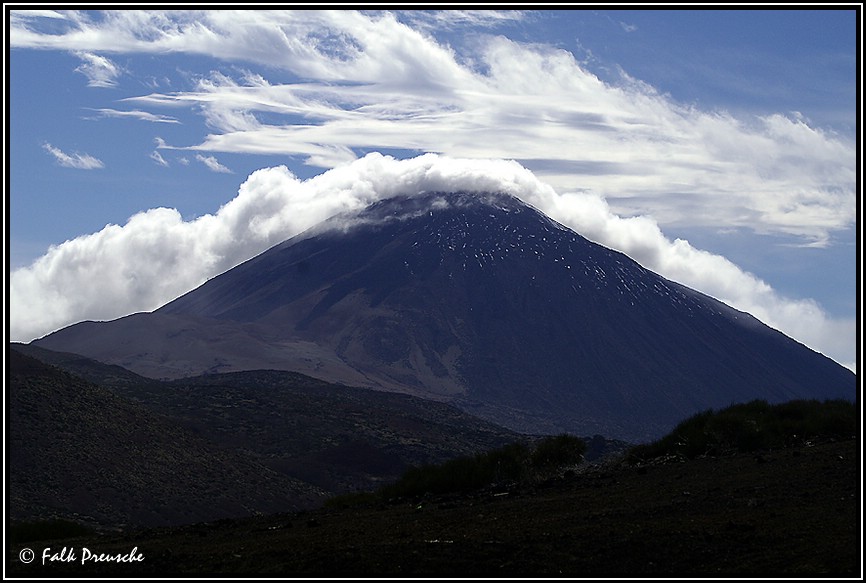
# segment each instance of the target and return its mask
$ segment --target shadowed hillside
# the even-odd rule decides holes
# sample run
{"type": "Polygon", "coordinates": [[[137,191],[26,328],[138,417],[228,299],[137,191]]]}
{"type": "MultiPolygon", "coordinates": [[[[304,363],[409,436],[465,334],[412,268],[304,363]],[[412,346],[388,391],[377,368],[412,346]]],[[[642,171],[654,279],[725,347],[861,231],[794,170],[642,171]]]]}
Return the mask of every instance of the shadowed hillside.
{"type": "Polygon", "coordinates": [[[517,434],[471,417],[448,405],[403,395],[337,386],[302,375],[280,371],[258,371],[202,377],[167,383],[149,379],[75,355],[59,354],[29,346],[20,348],[108,385],[99,386],[18,352],[14,344],[9,353],[9,458],[11,462],[11,510],[14,519],[70,517],[110,526],[171,524],[312,507],[329,495],[373,488],[395,479],[411,465],[434,463],[496,447],[519,438],[517,434]]]}
{"type": "MultiPolygon", "coordinates": [[[[7,553],[7,573],[16,576],[238,576],[269,575],[323,577],[608,577],[612,576],[769,577],[862,577],[862,454],[859,406],[843,401],[795,401],[774,405],[757,401],[697,414],[679,423],[669,436],[590,463],[578,461],[589,442],[566,436],[518,441],[497,449],[457,456],[463,438],[507,439],[508,435],[460,425],[461,415],[446,407],[424,418],[413,397],[386,394],[386,401],[367,400],[363,391],[331,386],[307,377],[269,371],[208,376],[171,383],[125,384],[126,398],[10,350],[10,507],[18,520],[7,553]],[[361,432],[383,453],[391,443],[397,452],[415,451],[414,467],[372,493],[331,498],[323,507],[206,522],[207,511],[225,513],[239,499],[247,516],[254,503],[265,513],[273,491],[316,492],[265,466],[282,443],[308,449],[318,442],[330,444],[305,462],[342,476],[382,471],[377,457],[339,443],[337,427],[348,433],[361,432]],[[66,548],[121,557],[135,550],[143,558],[137,562],[40,563],[44,550],[66,548]],[[129,524],[116,534],[87,534],[79,524],[120,520],[119,507],[140,524],[172,522],[184,525],[144,529],[129,524]],[[289,409],[271,411],[281,425],[264,423],[270,409],[288,403],[311,416],[292,429],[289,409]],[[25,547],[36,554],[34,563],[21,562],[25,547]],[[177,418],[159,414],[160,406],[183,413],[177,418]],[[72,519],[48,524],[33,521],[52,517],[72,519]],[[418,447],[428,438],[442,449],[418,447]],[[294,437],[281,443],[275,436],[283,432],[294,437]],[[304,433],[315,419],[319,430],[304,433]],[[441,463],[424,461],[442,455],[441,463]]],[[[72,358],[79,370],[105,376],[101,364],[72,358]]]]}
{"type": "Polygon", "coordinates": [[[860,483],[861,445],[860,438],[754,453],[662,461],[639,467],[611,464],[595,466],[541,482],[506,485],[469,492],[376,501],[345,507],[328,507],[316,511],[130,533],[121,537],[97,538],[92,537],[28,544],[39,554],[45,546],[87,547],[106,553],[128,553],[135,546],[146,558],[138,564],[62,565],[23,565],[16,559],[23,544],[12,545],[8,556],[13,574],[37,576],[117,573],[124,576],[213,575],[316,577],[673,577],[861,577],[862,512],[860,483]]]}
{"type": "Polygon", "coordinates": [[[10,518],[14,520],[61,517],[114,527],[126,524],[156,526],[312,507],[322,501],[325,491],[270,469],[254,460],[211,443],[181,427],[172,419],[65,372],[10,349],[8,363],[8,439],[7,444],[10,518]]]}

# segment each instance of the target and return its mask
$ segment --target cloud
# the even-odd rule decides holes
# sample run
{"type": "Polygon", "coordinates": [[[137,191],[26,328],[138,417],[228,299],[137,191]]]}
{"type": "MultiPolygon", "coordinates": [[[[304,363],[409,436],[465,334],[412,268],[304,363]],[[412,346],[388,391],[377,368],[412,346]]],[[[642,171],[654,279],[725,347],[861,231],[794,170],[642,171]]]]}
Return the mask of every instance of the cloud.
{"type": "Polygon", "coordinates": [[[32,18],[46,18],[53,19],[64,20],[67,18],[62,13],[55,10],[26,9],[26,10],[17,9],[10,12],[13,19],[25,20],[32,18]]]}
{"type": "Polygon", "coordinates": [[[88,79],[88,86],[93,87],[104,87],[102,88],[115,87],[117,84],[117,79],[122,72],[120,68],[107,58],[93,53],[81,51],[78,51],[74,54],[84,62],[74,71],[84,74],[88,79]]]}
{"type": "Polygon", "coordinates": [[[525,18],[527,13],[490,11],[357,12],[353,11],[123,11],[63,13],[65,28],[41,33],[35,18],[13,18],[9,36],[12,47],[94,51],[202,54],[232,63],[258,64],[302,78],[303,83],[270,82],[258,73],[243,70],[237,80],[220,70],[201,78],[193,90],[140,96],[128,100],[158,106],[186,106],[201,114],[212,131],[198,143],[173,147],[201,151],[305,156],[308,164],[328,168],[351,162],[357,149],[427,151],[455,156],[516,159],[561,191],[587,190],[603,195],[618,215],[649,214],[665,226],[738,227],[756,232],[798,236],[808,244],[827,244],[833,231],[848,229],[855,222],[856,146],[851,140],[813,127],[797,114],[739,118],[725,111],[706,111],[676,102],[620,70],[618,82],[601,81],[566,51],[543,45],[517,43],[500,36],[477,34],[477,28],[525,18]],[[466,43],[461,54],[427,34],[436,29],[468,30],[478,42],[466,43]],[[542,169],[552,158],[564,164],[580,160],[583,171],[553,172],[542,169]],[[605,171],[627,167],[627,172],[605,171]]]}
{"type": "Polygon", "coordinates": [[[101,117],[125,118],[158,123],[181,123],[175,118],[163,115],[159,115],[139,110],[130,110],[124,111],[106,108],[102,108],[93,110],[99,113],[101,117]]]}
{"type": "Polygon", "coordinates": [[[159,208],[136,214],[123,226],[109,225],[102,230],[55,246],[30,266],[12,271],[10,286],[11,339],[27,341],[61,327],[85,319],[113,319],[133,312],[152,310],[243,261],[339,212],[358,210],[381,198],[427,191],[504,192],[515,195],[590,238],[631,255],[647,267],[755,315],[784,332],[842,362],[853,363],[854,322],[833,320],[812,301],[786,299],[762,281],[724,258],[693,248],[686,240],[668,240],[653,220],[647,217],[622,218],[612,213],[606,202],[597,195],[574,192],[559,193],[515,161],[464,159],[428,154],[402,161],[375,153],[303,181],[282,166],[254,171],[241,185],[237,195],[215,212],[186,222],[175,209],[159,208]]]}
{"type": "MultiPolygon", "coordinates": [[[[500,36],[475,34],[461,54],[424,32],[434,27],[469,30],[480,17],[496,23],[492,14],[413,11],[395,14],[342,11],[147,12],[109,12],[100,19],[77,17],[66,34],[43,35],[23,26],[12,27],[12,46],[85,46],[96,49],[205,54],[234,63],[266,65],[276,79],[286,79],[285,72],[304,80],[293,83],[264,78],[263,73],[237,68],[233,74],[220,69],[200,78],[192,90],[135,96],[126,101],[156,107],[187,107],[200,114],[211,131],[195,143],[171,147],[198,151],[303,156],[307,164],[328,168],[351,162],[358,150],[404,150],[467,157],[516,159],[560,191],[587,190],[603,196],[618,215],[650,214],[664,226],[741,228],[764,234],[793,235],[812,245],[828,244],[834,231],[849,229],[855,222],[856,146],[851,140],[813,126],[797,113],[739,117],[725,111],[709,111],[679,103],[621,71],[615,81],[601,81],[567,51],[543,45],[518,43],[500,36]]],[[[496,13],[499,18],[518,18],[520,13],[496,13]]]]}
{"type": "Polygon", "coordinates": [[[206,166],[213,172],[222,173],[232,173],[232,171],[228,168],[219,163],[215,157],[211,156],[203,156],[199,154],[196,154],[195,158],[206,166]]]}
{"type": "Polygon", "coordinates": [[[416,11],[401,11],[401,15],[414,25],[430,31],[449,30],[468,27],[479,28],[494,28],[504,23],[524,20],[528,15],[527,11],[511,10],[420,10],[416,11]]]}
{"type": "Polygon", "coordinates": [[[162,156],[158,151],[154,150],[150,155],[150,158],[155,161],[159,165],[165,167],[169,167],[169,164],[162,156]]]}
{"type": "Polygon", "coordinates": [[[43,148],[55,158],[59,164],[65,167],[85,170],[98,169],[103,168],[104,164],[98,159],[87,154],[74,153],[70,155],[63,152],[63,151],[49,143],[44,143],[43,148]]]}

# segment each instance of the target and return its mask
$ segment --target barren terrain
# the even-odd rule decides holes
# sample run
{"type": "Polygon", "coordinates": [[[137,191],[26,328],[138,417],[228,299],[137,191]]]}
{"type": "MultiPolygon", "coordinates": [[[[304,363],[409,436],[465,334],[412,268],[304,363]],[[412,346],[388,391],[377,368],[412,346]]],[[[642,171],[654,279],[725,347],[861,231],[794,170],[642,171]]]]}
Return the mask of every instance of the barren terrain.
{"type": "Polygon", "coordinates": [[[7,572],[16,576],[51,576],[280,575],[290,577],[396,577],[451,576],[459,577],[752,576],[862,577],[861,441],[855,439],[773,451],[652,464],[636,467],[613,464],[580,468],[547,482],[515,488],[506,485],[473,494],[371,502],[339,508],[332,505],[314,511],[49,542],[19,543],[8,548],[7,572]],[[135,547],[144,560],[133,563],[79,563],[83,547],[97,553],[129,554],[135,547]],[[40,564],[46,546],[57,552],[64,547],[77,551],[79,562],[40,564]],[[18,556],[24,546],[35,552],[35,561],[23,565],[18,556]]]}

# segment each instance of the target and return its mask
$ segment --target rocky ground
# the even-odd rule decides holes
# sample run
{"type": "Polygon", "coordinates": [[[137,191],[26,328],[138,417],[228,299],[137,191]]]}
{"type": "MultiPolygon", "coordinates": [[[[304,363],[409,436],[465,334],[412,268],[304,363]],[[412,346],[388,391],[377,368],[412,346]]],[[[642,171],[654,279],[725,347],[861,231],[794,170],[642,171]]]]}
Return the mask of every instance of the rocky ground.
{"type": "Polygon", "coordinates": [[[856,439],[760,453],[659,463],[638,467],[605,464],[521,488],[500,487],[467,495],[370,502],[346,507],[329,506],[308,512],[73,539],[7,545],[7,575],[15,577],[87,577],[226,576],[343,577],[646,577],[669,576],[710,577],[862,577],[862,532],[861,441],[856,439]],[[140,562],[81,562],[85,547],[90,553],[129,557],[134,548],[140,562]],[[66,548],[76,561],[42,561],[47,547],[49,556],[66,548]]]}

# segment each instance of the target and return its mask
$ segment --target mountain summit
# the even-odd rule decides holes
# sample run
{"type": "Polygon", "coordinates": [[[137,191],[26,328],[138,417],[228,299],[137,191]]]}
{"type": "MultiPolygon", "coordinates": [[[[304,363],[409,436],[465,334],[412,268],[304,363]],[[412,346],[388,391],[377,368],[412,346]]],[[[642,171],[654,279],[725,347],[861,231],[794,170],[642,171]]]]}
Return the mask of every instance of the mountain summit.
{"type": "Polygon", "coordinates": [[[500,194],[427,193],[379,201],[358,213],[336,216],[205,283],[152,313],[135,315],[110,322],[77,324],[34,342],[45,348],[78,353],[154,377],[174,377],[218,371],[263,368],[297,370],[327,380],[405,392],[450,401],[475,414],[514,429],[533,432],[567,431],[637,440],[658,437],[683,418],[698,411],[760,398],[774,403],[798,398],[855,398],[857,380],[851,371],[725,304],[651,272],[624,255],[591,242],[514,197],[500,194]]]}

